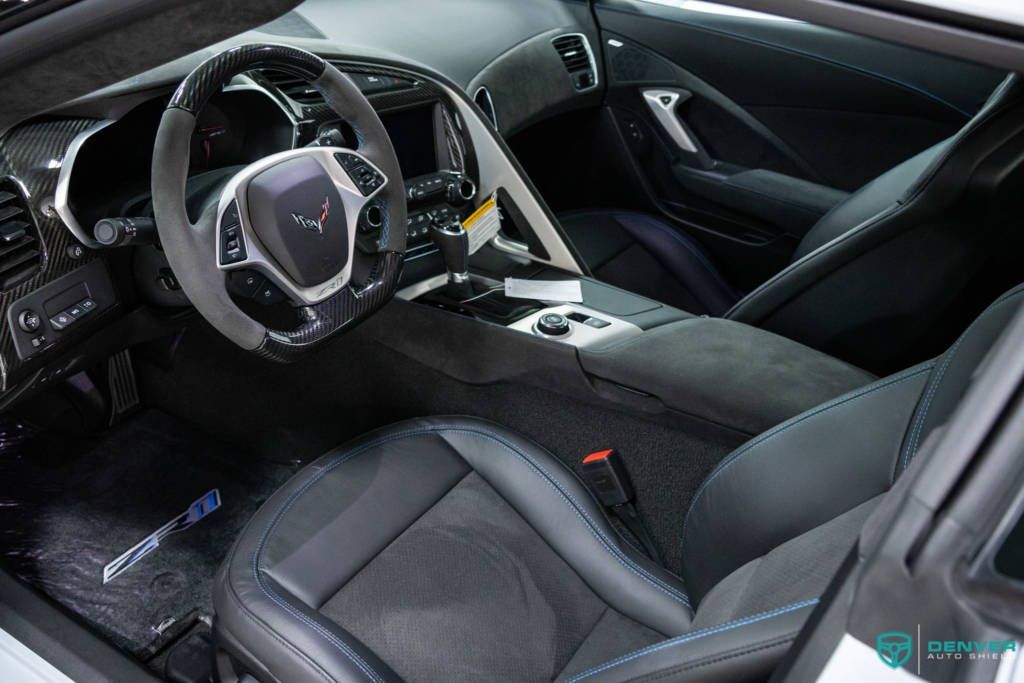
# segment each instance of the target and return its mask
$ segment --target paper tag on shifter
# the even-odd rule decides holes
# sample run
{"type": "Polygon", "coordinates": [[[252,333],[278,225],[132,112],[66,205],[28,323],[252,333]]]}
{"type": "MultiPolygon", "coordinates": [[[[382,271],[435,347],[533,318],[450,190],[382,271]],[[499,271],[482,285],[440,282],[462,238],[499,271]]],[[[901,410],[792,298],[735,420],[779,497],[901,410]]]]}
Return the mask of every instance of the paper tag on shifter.
{"type": "Polygon", "coordinates": [[[505,296],[513,298],[520,298],[547,301],[582,303],[583,299],[580,280],[561,280],[555,281],[518,279],[514,278],[505,278],[505,296]]]}
{"type": "Polygon", "coordinates": [[[495,195],[487,200],[462,223],[468,234],[468,249],[470,254],[474,253],[495,236],[500,231],[500,218],[495,195]]]}

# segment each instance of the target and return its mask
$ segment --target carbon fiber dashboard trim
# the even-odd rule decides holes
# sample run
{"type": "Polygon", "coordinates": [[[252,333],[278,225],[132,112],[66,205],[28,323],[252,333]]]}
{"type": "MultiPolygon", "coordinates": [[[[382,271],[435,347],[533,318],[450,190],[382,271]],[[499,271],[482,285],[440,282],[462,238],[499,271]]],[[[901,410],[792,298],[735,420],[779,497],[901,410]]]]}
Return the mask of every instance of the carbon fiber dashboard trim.
{"type": "MultiPolygon", "coordinates": [[[[98,256],[94,252],[82,246],[80,259],[69,256],[68,247],[81,246],[59,217],[54,207],[54,200],[59,174],[71,142],[79,135],[97,124],[97,119],[56,119],[47,121],[32,122],[15,127],[0,139],[0,176],[11,176],[21,183],[27,193],[30,210],[38,226],[43,248],[42,268],[38,274],[9,290],[0,292],[0,318],[5,320],[8,307],[14,301],[85,264],[98,256]]],[[[11,331],[4,325],[0,330],[0,362],[2,366],[2,383],[0,391],[7,391],[20,379],[24,377],[34,360],[23,362],[16,355],[11,331]]]]}

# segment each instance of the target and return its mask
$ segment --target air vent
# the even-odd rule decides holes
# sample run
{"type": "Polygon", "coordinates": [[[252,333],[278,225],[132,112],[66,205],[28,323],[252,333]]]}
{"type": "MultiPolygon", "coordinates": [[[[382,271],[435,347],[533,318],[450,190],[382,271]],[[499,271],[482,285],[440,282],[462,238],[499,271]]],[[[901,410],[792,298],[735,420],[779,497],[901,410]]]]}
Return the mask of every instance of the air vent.
{"type": "Polygon", "coordinates": [[[584,91],[596,87],[598,83],[596,65],[587,38],[581,33],[563,35],[553,39],[552,43],[568,72],[577,91],[584,91]]]}
{"type": "MultiPolygon", "coordinates": [[[[317,90],[306,81],[281,71],[267,69],[263,71],[263,75],[275,86],[291,99],[304,105],[323,104],[323,98],[317,90]]],[[[372,95],[410,88],[416,85],[414,81],[399,77],[377,74],[348,73],[348,75],[356,84],[364,95],[372,95]]]]}
{"type": "Polygon", "coordinates": [[[8,178],[0,181],[0,290],[6,290],[34,275],[40,269],[42,257],[41,244],[38,237],[38,233],[20,188],[12,179],[8,178]]]}
{"type": "Polygon", "coordinates": [[[292,76],[285,72],[273,70],[264,70],[263,75],[284,94],[293,100],[302,104],[317,104],[323,102],[323,98],[317,90],[304,79],[292,76]]]}

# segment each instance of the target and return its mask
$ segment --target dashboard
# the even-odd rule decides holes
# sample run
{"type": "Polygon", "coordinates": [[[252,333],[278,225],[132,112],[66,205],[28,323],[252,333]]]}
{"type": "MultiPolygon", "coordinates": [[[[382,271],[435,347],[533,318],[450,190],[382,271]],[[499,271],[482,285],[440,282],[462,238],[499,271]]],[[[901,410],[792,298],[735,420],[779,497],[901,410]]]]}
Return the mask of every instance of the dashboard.
{"type": "MultiPolygon", "coordinates": [[[[43,273],[0,293],[8,318],[0,343],[6,387],[32,374],[36,360],[49,358],[55,348],[67,348],[136,303],[149,303],[169,309],[189,307],[155,240],[155,232],[138,229],[124,245],[132,250],[101,249],[93,227],[116,218],[141,227],[153,218],[149,178],[156,132],[170,92],[136,96],[117,118],[32,121],[11,131],[0,143],[8,167],[4,173],[25,183],[18,193],[29,203],[32,196],[53,197],[37,213],[37,239],[47,257],[43,273]]],[[[440,267],[427,231],[431,221],[443,217],[465,218],[471,210],[478,180],[472,141],[450,98],[436,85],[403,72],[337,62],[371,101],[391,137],[403,174],[409,208],[407,270],[416,278],[440,267]]],[[[324,140],[356,148],[357,136],[310,87],[283,79],[281,74],[259,71],[236,78],[202,110],[191,140],[187,192],[189,213],[195,218],[219,197],[220,189],[239,170],[264,156],[324,140]]],[[[228,284],[236,297],[267,310],[271,318],[296,314],[273,283],[253,272],[235,271],[228,284]]],[[[46,366],[28,385],[37,388],[66,374],[86,360],[75,358],[46,366]]],[[[360,234],[356,240],[371,245],[379,227],[360,234]]]]}
{"type": "MultiPolygon", "coordinates": [[[[567,32],[594,40],[583,4],[559,0],[527,0],[546,9],[525,14],[539,25],[513,25],[499,19],[510,10],[502,1],[482,0],[463,9],[498,19],[486,43],[472,38],[453,49],[452,42],[399,40],[403,34],[423,29],[412,5],[402,0],[392,10],[409,15],[386,35],[374,34],[381,21],[344,23],[322,16],[330,2],[309,0],[283,19],[172,64],[96,92],[50,114],[20,123],[0,136],[0,212],[7,197],[33,219],[14,273],[8,274],[0,244],[0,305],[5,323],[0,330],[0,405],[7,404],[138,340],[152,337],[192,309],[154,241],[142,239],[130,249],[100,249],[92,228],[104,218],[129,217],[139,225],[152,218],[150,171],[156,129],[170,93],[191,67],[214,52],[245,42],[286,42],[320,53],[353,79],[379,113],[397,151],[408,201],[407,248],[404,284],[424,281],[442,270],[427,232],[437,218],[466,218],[481,200],[498,191],[525,223],[549,227],[551,234],[527,240],[540,256],[525,252],[518,255],[573,270],[575,263],[515,162],[469,103],[474,94],[487,93],[485,115],[506,134],[568,106],[587,107],[599,101],[598,65],[591,60],[592,79],[581,89],[566,72],[552,41],[567,32]],[[354,47],[349,25],[373,26],[358,38],[375,46],[354,47]],[[509,76],[514,72],[537,76],[526,84],[509,76]]],[[[236,77],[204,109],[190,143],[189,211],[194,217],[216,198],[224,182],[246,165],[272,153],[310,144],[324,136],[353,147],[358,139],[308,85],[264,69],[236,77]]],[[[284,300],[270,282],[241,274],[232,292],[253,304],[272,307],[284,300]]],[[[431,26],[455,27],[454,4],[435,11],[431,26]]],[[[350,12],[369,15],[379,3],[354,0],[350,12]]],[[[373,241],[372,230],[356,240],[373,241]]]]}

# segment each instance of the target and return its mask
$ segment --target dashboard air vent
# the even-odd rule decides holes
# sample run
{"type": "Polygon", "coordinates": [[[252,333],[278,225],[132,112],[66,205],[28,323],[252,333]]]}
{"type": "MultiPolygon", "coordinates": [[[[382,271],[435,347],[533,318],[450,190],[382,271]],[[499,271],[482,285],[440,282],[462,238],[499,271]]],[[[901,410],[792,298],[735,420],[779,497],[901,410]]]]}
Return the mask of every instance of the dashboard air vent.
{"type": "Polygon", "coordinates": [[[554,47],[570,75],[574,86],[577,91],[584,91],[596,87],[598,83],[596,65],[587,38],[582,34],[574,33],[556,37],[552,41],[554,47]]]}
{"type": "MultiPolygon", "coordinates": [[[[323,104],[323,98],[317,90],[304,80],[280,71],[268,69],[262,72],[265,77],[282,92],[294,101],[304,105],[323,104]]],[[[380,74],[348,73],[362,93],[367,96],[409,88],[414,86],[415,82],[410,79],[380,74]]]]}
{"type": "Polygon", "coordinates": [[[25,198],[16,182],[9,178],[0,180],[0,290],[6,290],[34,275],[41,268],[42,252],[37,229],[32,218],[25,198]]]}
{"type": "Polygon", "coordinates": [[[263,75],[284,94],[293,100],[302,104],[318,104],[323,102],[323,98],[317,90],[304,79],[292,76],[285,72],[267,69],[263,71],[263,75]]]}

